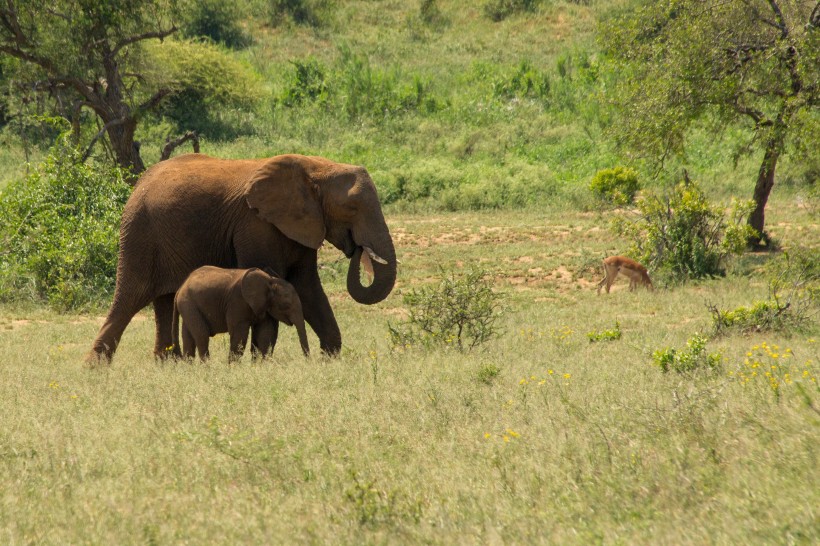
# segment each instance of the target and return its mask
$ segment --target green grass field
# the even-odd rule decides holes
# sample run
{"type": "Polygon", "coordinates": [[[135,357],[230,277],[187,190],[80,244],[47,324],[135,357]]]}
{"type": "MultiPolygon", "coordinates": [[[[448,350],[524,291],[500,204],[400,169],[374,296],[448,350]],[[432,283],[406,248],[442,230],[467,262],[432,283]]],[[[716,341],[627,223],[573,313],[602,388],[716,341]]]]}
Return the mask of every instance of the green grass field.
{"type": "MultiPolygon", "coordinates": [[[[99,316],[58,315],[40,308],[0,307],[0,413],[0,542],[5,544],[434,543],[815,544],[820,539],[818,453],[820,442],[820,332],[817,327],[791,335],[766,333],[710,339],[707,350],[723,355],[718,370],[666,375],[652,363],[653,350],[683,346],[696,332],[711,332],[706,301],[733,308],[766,297],[766,286],[757,273],[769,256],[745,256],[726,278],[631,294],[622,278],[609,296],[595,294],[599,258],[625,248],[607,229],[608,214],[545,210],[417,215],[387,211],[401,264],[396,291],[384,302],[371,308],[353,304],[343,287],[345,262],[335,249],[322,250],[322,275],[343,332],[345,347],[340,358],[301,357],[294,330],[284,327],[272,360],[228,365],[225,335],[213,339],[209,365],[153,361],[153,316],[144,311],[129,325],[111,368],[89,369],[81,362],[102,320],[99,316]],[[466,355],[450,348],[391,351],[386,324],[404,317],[403,292],[436,281],[440,266],[458,271],[476,264],[489,272],[507,307],[503,336],[466,355]],[[621,340],[590,343],[586,332],[611,328],[619,321],[621,340]],[[763,372],[778,365],[778,396],[763,372]],[[761,367],[752,377],[747,354],[761,367]]],[[[816,218],[784,196],[770,205],[770,228],[783,245],[819,248],[820,230],[816,218]]]]}

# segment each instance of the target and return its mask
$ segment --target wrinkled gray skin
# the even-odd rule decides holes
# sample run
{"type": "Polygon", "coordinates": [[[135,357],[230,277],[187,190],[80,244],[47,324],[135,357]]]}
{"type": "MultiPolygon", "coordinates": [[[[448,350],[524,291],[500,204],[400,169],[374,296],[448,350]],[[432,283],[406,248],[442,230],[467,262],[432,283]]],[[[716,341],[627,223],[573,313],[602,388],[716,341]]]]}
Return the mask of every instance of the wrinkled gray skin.
{"type": "MultiPolygon", "coordinates": [[[[302,303],[305,320],[315,332],[325,353],[335,355],[341,350],[341,334],[317,273],[317,250],[325,239],[351,259],[347,281],[348,292],[358,303],[375,304],[387,297],[395,284],[396,258],[393,243],[381,210],[376,189],[367,171],[362,167],[336,163],[320,157],[285,155],[256,160],[221,160],[198,154],[188,154],[158,163],[143,173],[126,205],[122,217],[116,287],[112,306],[86,360],[109,362],[130,319],[145,306],[153,302],[156,324],[155,355],[162,358],[168,355],[167,348],[172,346],[171,326],[174,295],[190,273],[205,264],[226,268],[268,268],[293,285],[302,303]],[[360,282],[360,261],[371,262],[375,280],[367,287],[360,282]]],[[[263,353],[276,342],[278,322],[270,320],[253,327],[252,346],[263,353]]],[[[174,346],[173,355],[179,355],[179,348],[174,346]]]]}
{"type": "MultiPolygon", "coordinates": [[[[225,269],[212,266],[204,266],[193,271],[176,293],[172,326],[172,334],[175,347],[179,347],[179,318],[182,317],[182,355],[187,358],[193,358],[196,350],[204,361],[209,357],[209,338],[219,333],[229,332],[230,337],[230,350],[229,361],[239,359],[247,345],[249,329],[270,317],[296,328],[304,355],[309,356],[309,348],[300,300],[293,286],[286,281],[271,276],[257,268],[245,269],[225,269]]],[[[267,351],[261,351],[261,357],[267,356],[267,351]]]]}

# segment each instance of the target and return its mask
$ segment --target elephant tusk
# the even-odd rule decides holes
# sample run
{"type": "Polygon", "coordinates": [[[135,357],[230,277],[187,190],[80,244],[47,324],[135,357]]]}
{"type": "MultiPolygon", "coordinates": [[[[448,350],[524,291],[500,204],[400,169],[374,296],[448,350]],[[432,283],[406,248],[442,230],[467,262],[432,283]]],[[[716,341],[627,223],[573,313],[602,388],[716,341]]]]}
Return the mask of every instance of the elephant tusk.
{"type": "Polygon", "coordinates": [[[385,265],[389,262],[379,256],[370,248],[366,246],[361,247],[365,250],[370,259],[378,263],[385,265]]]}

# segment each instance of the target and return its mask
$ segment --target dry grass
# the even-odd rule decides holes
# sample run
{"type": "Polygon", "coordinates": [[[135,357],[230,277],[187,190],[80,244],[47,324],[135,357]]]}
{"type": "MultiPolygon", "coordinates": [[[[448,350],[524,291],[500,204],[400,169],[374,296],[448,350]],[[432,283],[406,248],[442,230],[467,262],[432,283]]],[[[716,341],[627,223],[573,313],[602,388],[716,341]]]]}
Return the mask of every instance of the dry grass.
{"type": "MultiPolygon", "coordinates": [[[[768,334],[724,338],[708,345],[724,357],[720,371],[663,375],[652,363],[652,350],[682,345],[696,332],[709,330],[705,299],[737,306],[766,293],[764,284],[749,273],[756,265],[740,264],[736,276],[670,290],[626,292],[626,282],[597,298],[590,285],[601,273],[587,265],[626,245],[601,228],[606,219],[570,212],[532,211],[435,216],[388,215],[402,263],[398,288],[385,303],[371,307],[356,306],[343,292],[343,263],[334,249],[323,250],[323,277],[346,339],[340,359],[302,359],[294,331],[284,328],[273,360],[227,366],[227,340],[216,338],[210,365],[155,362],[150,355],[154,322],[148,313],[129,325],[112,368],[89,370],[80,363],[101,321],[98,317],[61,316],[37,309],[0,309],[0,413],[0,543],[139,543],[625,543],[816,543],[820,538],[817,448],[820,437],[820,392],[810,378],[820,375],[820,332],[816,329],[787,338],[768,334]],[[445,349],[390,352],[386,322],[402,316],[401,292],[436,279],[438,266],[456,268],[477,263],[492,273],[509,306],[503,337],[471,355],[445,349]],[[764,342],[809,374],[782,385],[779,401],[765,380],[738,381],[747,353],[764,342]],[[586,332],[610,328],[617,319],[624,335],[619,341],[589,343],[586,332]]],[[[770,226],[785,244],[819,245],[818,224],[783,201],[772,204],[770,226]]]]}

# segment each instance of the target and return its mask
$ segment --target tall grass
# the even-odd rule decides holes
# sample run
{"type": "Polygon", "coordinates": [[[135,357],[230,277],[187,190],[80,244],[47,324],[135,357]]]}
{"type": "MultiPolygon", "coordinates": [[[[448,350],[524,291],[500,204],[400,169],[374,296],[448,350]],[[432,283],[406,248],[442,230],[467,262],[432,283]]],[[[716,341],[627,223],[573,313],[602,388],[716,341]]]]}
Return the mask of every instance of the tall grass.
{"type": "MultiPolygon", "coordinates": [[[[819,408],[820,336],[816,323],[805,335],[755,334],[707,341],[707,351],[723,355],[717,369],[665,375],[653,362],[653,350],[683,346],[696,332],[707,333],[711,323],[705,300],[736,306],[767,292],[751,263],[736,269],[731,277],[670,290],[628,293],[624,281],[607,296],[594,295],[599,272],[586,266],[627,243],[601,228],[607,217],[554,210],[546,211],[387,216],[402,263],[397,290],[380,306],[359,306],[344,294],[344,260],[334,249],[321,250],[321,274],[343,331],[345,347],[339,359],[303,358],[291,328],[283,328],[273,360],[228,366],[226,336],[216,337],[210,364],[156,363],[150,355],[154,327],[150,313],[142,314],[128,327],[111,368],[89,370],[80,363],[102,319],[4,307],[0,316],[0,408],[6,424],[0,431],[0,535],[4,543],[318,542],[325,543],[420,542],[442,544],[466,542],[782,543],[814,543],[820,536],[814,511],[820,499],[815,483],[819,408]],[[402,295],[410,287],[433,286],[442,260],[462,269],[479,262],[509,303],[501,337],[468,354],[445,348],[393,350],[386,323],[403,314],[402,295]],[[617,320],[622,336],[608,343],[589,343],[587,331],[608,329],[617,320]],[[774,365],[792,374],[775,389],[761,367],[774,365]]],[[[785,244],[818,247],[818,229],[787,200],[772,203],[772,227],[785,244]]]]}

